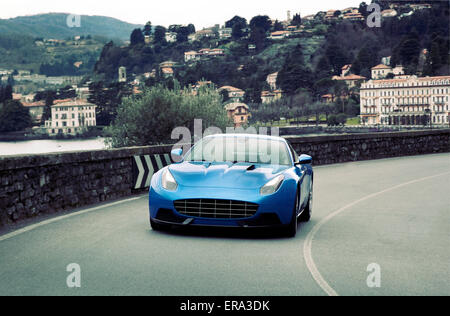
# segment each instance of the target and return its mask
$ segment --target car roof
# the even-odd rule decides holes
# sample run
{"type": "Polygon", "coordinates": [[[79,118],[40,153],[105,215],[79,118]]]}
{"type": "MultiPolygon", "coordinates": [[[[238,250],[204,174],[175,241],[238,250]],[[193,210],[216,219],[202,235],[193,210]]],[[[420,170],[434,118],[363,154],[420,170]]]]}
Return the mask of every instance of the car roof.
{"type": "Polygon", "coordinates": [[[261,139],[272,140],[281,141],[285,143],[286,143],[286,140],[283,138],[282,137],[259,134],[253,134],[235,133],[231,133],[229,134],[216,134],[207,136],[204,138],[221,137],[227,137],[246,138],[250,138],[261,139]]]}

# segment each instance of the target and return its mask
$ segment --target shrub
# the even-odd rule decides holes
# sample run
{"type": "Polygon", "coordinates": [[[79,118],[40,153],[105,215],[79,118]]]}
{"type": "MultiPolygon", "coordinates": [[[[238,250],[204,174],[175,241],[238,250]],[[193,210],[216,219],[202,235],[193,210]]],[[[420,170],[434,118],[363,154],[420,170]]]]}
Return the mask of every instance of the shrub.
{"type": "Polygon", "coordinates": [[[222,103],[222,98],[220,94],[213,89],[208,87],[203,87],[194,95],[191,90],[177,87],[172,91],[160,85],[151,88],[147,88],[138,96],[125,97],[118,108],[116,120],[106,129],[106,133],[110,135],[107,140],[108,145],[111,147],[142,146],[170,142],[173,129],[177,127],[188,127],[192,132],[193,128],[194,119],[202,119],[204,128],[215,126],[224,130],[228,123],[227,115],[222,103]]]}

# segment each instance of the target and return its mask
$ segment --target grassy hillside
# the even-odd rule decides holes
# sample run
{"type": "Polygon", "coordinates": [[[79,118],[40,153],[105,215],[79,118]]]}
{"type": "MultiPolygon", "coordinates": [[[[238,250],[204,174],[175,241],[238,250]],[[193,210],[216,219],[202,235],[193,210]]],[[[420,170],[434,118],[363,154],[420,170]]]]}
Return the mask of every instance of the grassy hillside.
{"type": "Polygon", "coordinates": [[[71,41],[66,41],[62,44],[58,46],[50,46],[46,45],[38,46],[33,37],[22,35],[18,36],[13,34],[0,34],[0,69],[30,70],[34,73],[39,73],[52,76],[67,75],[83,75],[91,72],[99,56],[105,41],[94,38],[77,42],[71,41]],[[81,62],[76,68],[73,64],[77,62],[81,62]]]}
{"type": "Polygon", "coordinates": [[[23,35],[25,34],[32,37],[38,37],[60,39],[64,39],[78,35],[95,35],[104,37],[110,39],[118,39],[123,41],[128,40],[133,29],[143,25],[136,25],[127,23],[113,18],[100,16],[90,16],[82,15],[80,21],[82,26],[70,28],[67,24],[68,13],[50,13],[37,15],[20,17],[0,20],[0,34],[18,33],[23,35]]]}

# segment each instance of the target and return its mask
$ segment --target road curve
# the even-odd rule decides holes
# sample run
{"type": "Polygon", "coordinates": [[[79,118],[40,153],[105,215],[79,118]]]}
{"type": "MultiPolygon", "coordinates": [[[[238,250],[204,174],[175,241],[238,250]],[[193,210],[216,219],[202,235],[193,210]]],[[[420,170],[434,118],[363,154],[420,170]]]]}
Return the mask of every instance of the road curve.
{"type": "Polygon", "coordinates": [[[0,295],[252,295],[450,295],[450,252],[448,247],[450,240],[450,154],[437,154],[332,165],[315,168],[314,206],[312,222],[300,224],[298,236],[293,239],[278,237],[272,234],[217,230],[179,231],[164,233],[151,231],[148,224],[147,197],[143,196],[89,208],[29,225],[12,233],[4,233],[0,238],[0,295]],[[81,267],[81,288],[68,288],[66,267],[73,262],[81,267]],[[367,280],[371,273],[367,269],[373,263],[380,268],[380,287],[368,287],[367,280]]]}

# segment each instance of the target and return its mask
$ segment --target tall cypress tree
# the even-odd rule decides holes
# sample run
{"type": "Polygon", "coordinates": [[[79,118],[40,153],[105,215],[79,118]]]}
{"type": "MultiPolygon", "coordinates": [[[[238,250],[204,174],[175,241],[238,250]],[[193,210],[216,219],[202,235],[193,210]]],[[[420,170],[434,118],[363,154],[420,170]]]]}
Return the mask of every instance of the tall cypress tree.
{"type": "Polygon", "coordinates": [[[312,73],[310,69],[305,65],[304,58],[301,45],[299,44],[293,49],[287,58],[281,70],[278,75],[277,80],[277,85],[288,95],[292,95],[296,93],[296,91],[302,88],[307,90],[311,89],[312,85],[312,73]]]}

